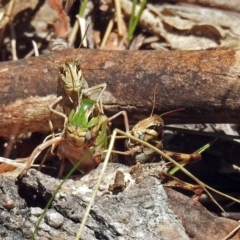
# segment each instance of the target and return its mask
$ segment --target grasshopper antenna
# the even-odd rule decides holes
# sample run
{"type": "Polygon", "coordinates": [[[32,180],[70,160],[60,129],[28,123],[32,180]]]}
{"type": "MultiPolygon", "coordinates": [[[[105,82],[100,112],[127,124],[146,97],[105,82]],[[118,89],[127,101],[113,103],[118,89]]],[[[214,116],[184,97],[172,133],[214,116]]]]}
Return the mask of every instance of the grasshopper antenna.
{"type": "Polygon", "coordinates": [[[150,118],[153,114],[156,104],[156,83],[154,83],[153,99],[149,98],[152,100],[153,104],[152,110],[150,116],[150,118]]]}
{"type": "MultiPolygon", "coordinates": [[[[149,98],[152,100],[153,104],[153,105],[150,117],[153,115],[153,112],[155,108],[156,104],[156,84],[154,84],[153,99],[149,98]]],[[[185,108],[180,108],[178,109],[172,110],[164,113],[160,115],[160,117],[173,113],[179,111],[185,110],[185,108]]]]}
{"type": "Polygon", "coordinates": [[[185,110],[185,108],[180,108],[178,109],[172,110],[164,113],[160,115],[160,117],[173,113],[179,111],[185,110]]]}
{"type": "Polygon", "coordinates": [[[83,36],[80,44],[78,48],[78,50],[74,58],[74,62],[76,59],[78,54],[81,47],[83,43],[84,38],[85,38],[90,24],[88,24],[86,28],[86,30],[83,36]]]}

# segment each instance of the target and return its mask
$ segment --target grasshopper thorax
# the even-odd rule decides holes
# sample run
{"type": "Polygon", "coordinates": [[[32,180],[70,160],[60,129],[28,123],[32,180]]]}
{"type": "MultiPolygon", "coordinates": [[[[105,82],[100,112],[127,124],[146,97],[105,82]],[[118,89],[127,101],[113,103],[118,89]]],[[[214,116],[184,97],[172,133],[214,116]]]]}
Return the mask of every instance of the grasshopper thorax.
{"type": "Polygon", "coordinates": [[[106,121],[103,117],[103,115],[100,111],[96,102],[90,99],[82,99],[80,105],[76,108],[72,110],[69,116],[69,122],[66,131],[66,139],[73,145],[78,148],[81,147],[85,146],[85,147],[89,144],[91,145],[95,140],[99,132],[99,130],[103,122],[103,118],[105,122],[106,121]]]}

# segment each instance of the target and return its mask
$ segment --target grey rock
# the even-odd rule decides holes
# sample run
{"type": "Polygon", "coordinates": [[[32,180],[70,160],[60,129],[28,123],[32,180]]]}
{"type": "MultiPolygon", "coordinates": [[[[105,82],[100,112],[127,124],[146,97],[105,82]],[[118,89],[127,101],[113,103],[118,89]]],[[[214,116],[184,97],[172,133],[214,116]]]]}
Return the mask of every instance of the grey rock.
{"type": "MultiPolygon", "coordinates": [[[[86,225],[81,236],[82,240],[101,239],[115,239],[119,240],[126,239],[156,239],[168,240],[177,239],[182,240],[189,239],[181,223],[174,214],[167,203],[167,196],[163,188],[158,179],[151,177],[146,178],[138,184],[132,179],[129,173],[129,167],[111,163],[108,167],[87,221],[86,225]],[[114,194],[108,190],[110,185],[114,183],[114,179],[116,171],[123,171],[126,184],[126,188],[121,192],[114,194]]],[[[38,171],[30,169],[25,177],[20,180],[17,184],[14,180],[3,176],[0,182],[2,186],[1,191],[8,195],[10,199],[14,199],[14,208],[9,211],[0,206],[0,224],[4,223],[0,228],[0,236],[7,236],[0,239],[29,239],[43,207],[52,196],[59,185],[61,181],[45,175],[38,171]],[[18,191],[19,186],[23,194],[20,198],[18,191]]],[[[62,185],[61,189],[56,195],[38,229],[35,239],[47,239],[70,240],[74,239],[79,227],[99,175],[102,165],[78,181],[68,180],[62,185]]]]}
{"type": "Polygon", "coordinates": [[[51,210],[47,212],[45,218],[46,221],[49,225],[50,226],[54,228],[58,228],[62,226],[64,221],[64,217],[60,214],[57,212],[53,210],[51,210]]]}

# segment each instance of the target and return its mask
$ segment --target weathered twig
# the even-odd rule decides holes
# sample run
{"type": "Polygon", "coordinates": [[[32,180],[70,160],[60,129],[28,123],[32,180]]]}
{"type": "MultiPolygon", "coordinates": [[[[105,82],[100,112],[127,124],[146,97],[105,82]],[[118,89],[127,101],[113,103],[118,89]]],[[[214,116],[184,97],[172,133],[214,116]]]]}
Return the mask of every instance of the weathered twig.
{"type": "MultiPolygon", "coordinates": [[[[213,51],[175,51],[171,52],[155,51],[112,51],[80,50],[77,56],[85,77],[91,86],[101,83],[106,82],[109,94],[105,96],[104,103],[108,114],[121,110],[127,110],[132,120],[136,121],[150,114],[152,106],[151,98],[155,88],[156,94],[156,113],[183,107],[187,110],[164,117],[166,123],[220,122],[238,123],[240,119],[239,109],[240,103],[239,99],[240,51],[229,50],[213,51]]],[[[1,114],[0,131],[0,136],[10,136],[12,127],[16,124],[21,124],[19,132],[34,131],[44,131],[49,130],[47,122],[50,115],[47,105],[56,98],[58,78],[58,68],[56,64],[75,57],[76,50],[69,49],[58,52],[53,52],[40,57],[17,61],[1,63],[0,68],[0,110],[1,114]],[[55,66],[49,63],[55,61],[55,66]]],[[[59,117],[54,115],[54,127],[61,127],[62,121],[59,117]]]]}

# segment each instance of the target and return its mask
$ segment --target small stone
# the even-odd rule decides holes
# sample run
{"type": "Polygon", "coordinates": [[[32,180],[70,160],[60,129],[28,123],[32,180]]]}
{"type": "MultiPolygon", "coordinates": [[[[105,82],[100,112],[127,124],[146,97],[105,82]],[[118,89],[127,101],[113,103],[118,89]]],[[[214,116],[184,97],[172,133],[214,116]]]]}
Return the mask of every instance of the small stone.
{"type": "Polygon", "coordinates": [[[49,211],[46,215],[45,219],[46,221],[49,225],[50,226],[54,228],[58,228],[61,227],[64,221],[64,219],[62,215],[57,212],[53,211],[49,211]]]}
{"type": "Polygon", "coordinates": [[[15,207],[15,203],[14,200],[11,199],[10,196],[1,193],[0,196],[0,201],[3,207],[9,210],[10,210],[15,207]]]}
{"type": "Polygon", "coordinates": [[[29,217],[29,221],[33,223],[36,223],[38,219],[38,217],[32,215],[32,216],[29,217]]]}
{"type": "Polygon", "coordinates": [[[51,227],[47,224],[43,222],[41,222],[38,228],[38,229],[43,231],[46,232],[50,232],[51,231],[51,227]]]}
{"type": "Polygon", "coordinates": [[[41,215],[43,213],[43,209],[42,209],[38,207],[31,207],[30,209],[31,215],[37,216],[37,217],[41,215]]]}

